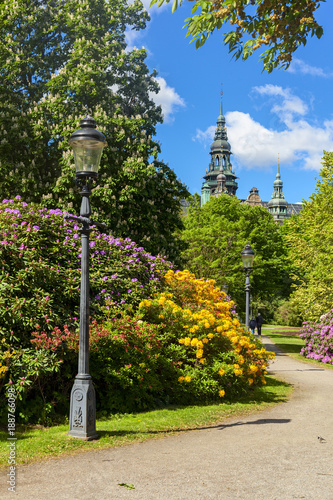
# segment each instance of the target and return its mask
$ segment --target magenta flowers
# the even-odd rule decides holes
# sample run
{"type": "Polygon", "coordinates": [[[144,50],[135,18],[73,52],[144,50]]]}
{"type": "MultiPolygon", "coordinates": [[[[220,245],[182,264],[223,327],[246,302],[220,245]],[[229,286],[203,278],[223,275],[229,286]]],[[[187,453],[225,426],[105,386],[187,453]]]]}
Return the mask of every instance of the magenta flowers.
{"type": "MultiPolygon", "coordinates": [[[[45,331],[50,331],[67,323],[69,317],[79,317],[80,259],[79,225],[73,226],[64,220],[64,212],[58,209],[48,210],[38,205],[24,203],[18,198],[14,200],[4,200],[0,206],[0,258],[2,265],[0,272],[0,279],[3,285],[0,295],[0,301],[9,305],[2,313],[1,321],[2,331],[6,338],[13,329],[22,346],[27,347],[30,343],[30,335],[38,322],[45,331]]],[[[103,319],[105,306],[125,304],[134,306],[154,293],[159,285],[159,274],[170,268],[171,264],[159,257],[152,256],[130,239],[115,238],[96,229],[91,232],[90,251],[91,316],[103,319]]]]}
{"type": "Polygon", "coordinates": [[[301,350],[300,354],[310,359],[316,360],[326,364],[333,364],[333,309],[321,316],[319,323],[304,322],[302,330],[299,336],[305,341],[305,345],[301,350]]]}

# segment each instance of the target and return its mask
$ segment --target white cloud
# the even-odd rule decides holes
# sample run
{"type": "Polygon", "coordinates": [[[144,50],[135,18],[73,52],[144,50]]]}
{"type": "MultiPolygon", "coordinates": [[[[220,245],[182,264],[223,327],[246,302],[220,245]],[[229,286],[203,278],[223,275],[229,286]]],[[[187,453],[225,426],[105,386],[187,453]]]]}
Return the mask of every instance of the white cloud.
{"type": "Polygon", "coordinates": [[[165,122],[169,123],[173,121],[173,115],[179,107],[185,107],[185,102],[178,94],[173,87],[168,86],[166,80],[161,77],[157,77],[156,79],[159,85],[160,90],[157,94],[151,93],[150,97],[157,105],[161,105],[163,115],[165,122]]]}
{"type": "MultiPolygon", "coordinates": [[[[132,50],[137,48],[135,44],[139,44],[142,39],[144,38],[144,34],[143,32],[128,28],[125,32],[126,50],[125,48],[126,52],[131,52],[132,50]]],[[[146,47],[142,46],[143,49],[144,47],[149,54],[149,50],[146,47]]]]}
{"type": "MultiPolygon", "coordinates": [[[[297,161],[303,169],[314,170],[318,171],[321,167],[321,161],[323,150],[333,151],[333,120],[327,120],[320,125],[314,124],[307,120],[308,107],[304,101],[297,96],[289,89],[271,85],[256,87],[252,90],[260,97],[270,97],[270,114],[275,116],[274,126],[269,128],[255,120],[247,113],[236,111],[226,113],[226,122],[229,141],[232,147],[233,157],[233,162],[238,168],[255,169],[269,169],[277,164],[278,153],[282,164],[289,165],[297,161]]],[[[195,140],[211,142],[214,136],[215,127],[211,126],[205,131],[197,130],[195,140]]]]}
{"type": "Polygon", "coordinates": [[[253,90],[254,92],[262,96],[267,96],[271,97],[274,101],[273,106],[271,111],[279,115],[280,115],[281,121],[286,122],[293,119],[293,114],[298,114],[302,116],[306,115],[308,111],[308,107],[304,101],[297,96],[293,95],[289,88],[285,89],[279,86],[268,84],[269,85],[254,87],[253,90]],[[276,102],[278,98],[282,98],[278,100],[283,102],[276,102]]]}
{"type": "Polygon", "coordinates": [[[137,31],[132,29],[127,29],[125,32],[125,40],[127,45],[125,50],[129,52],[132,51],[135,45],[134,44],[135,41],[137,41],[140,35],[141,34],[137,31]]]}
{"type": "Polygon", "coordinates": [[[288,122],[286,129],[282,131],[268,129],[256,121],[247,114],[235,111],[227,113],[226,118],[230,142],[238,165],[247,168],[269,168],[277,163],[277,157],[279,153],[281,163],[290,164],[296,161],[301,161],[301,167],[305,169],[317,170],[321,169],[321,158],[324,149],[333,150],[333,121],[326,121],[322,127],[313,126],[304,120],[288,122]]]}
{"type": "Polygon", "coordinates": [[[287,70],[288,72],[293,73],[298,73],[327,78],[332,77],[333,75],[332,73],[325,73],[325,72],[322,68],[318,67],[312,66],[299,59],[295,58],[294,57],[291,64],[287,70]]]}
{"type": "Polygon", "coordinates": [[[204,143],[204,145],[207,145],[207,143],[212,142],[214,137],[216,127],[212,125],[213,126],[208,127],[206,131],[202,131],[199,129],[197,129],[196,134],[196,135],[193,139],[193,141],[199,140],[197,141],[204,143]]]}

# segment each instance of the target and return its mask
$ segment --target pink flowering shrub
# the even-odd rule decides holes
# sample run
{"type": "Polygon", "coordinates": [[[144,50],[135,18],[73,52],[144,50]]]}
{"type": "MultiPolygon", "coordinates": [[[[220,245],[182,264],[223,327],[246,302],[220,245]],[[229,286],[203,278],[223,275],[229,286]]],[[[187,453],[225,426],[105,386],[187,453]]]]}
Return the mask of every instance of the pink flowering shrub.
{"type": "MultiPolygon", "coordinates": [[[[0,208],[0,335],[6,338],[12,345],[28,347],[30,343],[31,332],[36,330],[37,325],[47,333],[64,324],[70,325],[77,324],[79,315],[81,266],[81,245],[78,225],[64,220],[64,212],[60,210],[48,210],[37,205],[23,203],[18,196],[16,200],[4,200],[0,208]]],[[[140,301],[156,292],[160,285],[160,273],[170,268],[171,264],[162,258],[150,255],[128,238],[124,240],[93,230],[90,236],[90,315],[102,319],[109,308],[118,309],[124,306],[137,306],[140,301]]]]}
{"type": "Polygon", "coordinates": [[[309,322],[304,322],[300,336],[305,342],[305,346],[302,348],[300,353],[307,358],[316,360],[326,364],[333,364],[333,309],[321,316],[319,323],[309,322]]]}

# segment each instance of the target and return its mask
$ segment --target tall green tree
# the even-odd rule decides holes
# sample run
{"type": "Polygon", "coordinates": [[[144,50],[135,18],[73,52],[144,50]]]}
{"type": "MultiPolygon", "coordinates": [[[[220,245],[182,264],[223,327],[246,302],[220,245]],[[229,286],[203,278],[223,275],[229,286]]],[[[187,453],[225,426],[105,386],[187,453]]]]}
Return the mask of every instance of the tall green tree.
{"type": "Polygon", "coordinates": [[[92,206],[96,211],[94,217],[107,223],[115,236],[129,236],[154,254],[161,253],[176,261],[183,243],[175,234],[182,228],[180,200],[188,195],[187,190],[169,167],[159,160],[160,147],[154,137],[156,124],[162,121],[161,108],[156,106],[150,95],[159,91],[155,71],[150,72],[146,64],[146,50],[126,48],[125,29],[139,30],[145,27],[149,17],[139,0],[130,5],[124,0],[9,0],[0,3],[0,76],[0,192],[5,199],[19,194],[27,201],[41,202],[48,207],[68,208],[72,213],[80,207],[80,196],[73,183],[75,172],[73,155],[68,143],[69,137],[89,110],[107,139],[108,145],[103,154],[98,185],[93,191],[92,206]]]}
{"type": "MultiPolygon", "coordinates": [[[[293,54],[299,46],[306,44],[308,37],[313,36],[320,38],[323,33],[323,29],[315,19],[315,11],[324,0],[202,0],[195,0],[192,10],[192,16],[186,19],[187,36],[191,36],[197,48],[203,45],[211,34],[216,30],[224,30],[230,26],[233,27],[231,31],[224,32],[224,43],[236,59],[240,58],[247,59],[254,51],[263,47],[267,47],[260,57],[265,69],[270,72],[276,67],[287,68],[290,64],[293,54]]],[[[173,12],[182,4],[184,0],[173,0],[173,12]]],[[[168,3],[172,0],[152,0],[151,5],[157,3],[160,7],[164,2],[168,3]]]]}
{"type": "Polygon", "coordinates": [[[285,223],[284,230],[291,257],[298,270],[296,277],[295,289],[291,297],[291,305],[301,321],[316,320],[323,314],[333,307],[333,182],[333,153],[324,152],[323,166],[320,172],[315,191],[308,201],[304,202],[303,208],[299,216],[295,216],[285,223]]]}
{"type": "Polygon", "coordinates": [[[189,268],[200,277],[214,278],[220,287],[225,281],[229,287],[229,293],[239,306],[238,310],[241,314],[245,307],[245,276],[242,265],[241,253],[246,243],[250,243],[255,253],[254,267],[251,276],[252,293],[256,307],[262,308],[267,320],[273,313],[273,308],[268,304],[277,303],[279,299],[289,296],[290,290],[290,280],[289,276],[290,268],[287,258],[287,250],[278,225],[275,224],[272,217],[264,207],[253,207],[241,203],[237,198],[226,195],[217,198],[213,198],[201,208],[198,202],[191,207],[185,221],[185,229],[182,235],[188,244],[188,248],[184,254],[189,268]]]}

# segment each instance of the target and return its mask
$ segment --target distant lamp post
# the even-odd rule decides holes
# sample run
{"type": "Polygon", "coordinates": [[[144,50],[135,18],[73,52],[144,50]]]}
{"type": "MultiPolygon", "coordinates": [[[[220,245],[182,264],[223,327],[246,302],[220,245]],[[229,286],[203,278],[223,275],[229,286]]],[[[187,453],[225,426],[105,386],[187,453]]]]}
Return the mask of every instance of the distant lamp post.
{"type": "Polygon", "coordinates": [[[91,210],[89,197],[91,193],[91,183],[97,176],[103,149],[107,144],[105,136],[96,129],[96,121],[90,116],[86,116],[80,123],[81,129],[76,131],[71,135],[69,144],[73,147],[76,170],[75,182],[81,189],[82,200],[79,217],[65,214],[65,219],[73,220],[81,224],[80,228],[82,249],[81,254],[81,279],[80,302],[80,324],[78,370],[71,393],[70,410],[69,435],[84,440],[92,440],[98,437],[96,430],[96,405],[95,392],[89,370],[89,238],[92,224],[106,227],[90,220],[91,210]]]}
{"type": "Polygon", "coordinates": [[[250,295],[250,316],[252,319],[253,315],[253,297],[251,293],[250,295]]]}
{"type": "Polygon", "coordinates": [[[243,267],[246,274],[245,288],[246,294],[246,322],[245,322],[247,329],[249,326],[249,304],[250,288],[251,288],[249,275],[252,271],[253,267],[253,262],[255,254],[251,247],[249,243],[247,243],[244,248],[244,249],[241,253],[242,263],[243,261],[243,267]]]}
{"type": "Polygon", "coordinates": [[[222,284],[222,289],[225,293],[226,295],[228,292],[228,285],[225,281],[223,285],[222,284]]]}

